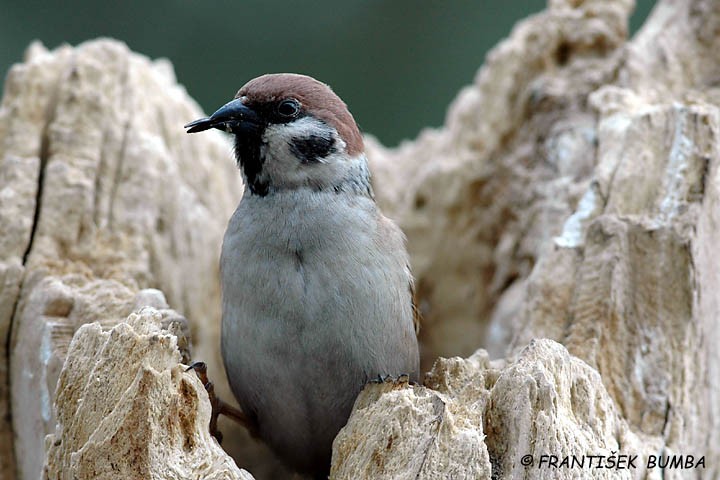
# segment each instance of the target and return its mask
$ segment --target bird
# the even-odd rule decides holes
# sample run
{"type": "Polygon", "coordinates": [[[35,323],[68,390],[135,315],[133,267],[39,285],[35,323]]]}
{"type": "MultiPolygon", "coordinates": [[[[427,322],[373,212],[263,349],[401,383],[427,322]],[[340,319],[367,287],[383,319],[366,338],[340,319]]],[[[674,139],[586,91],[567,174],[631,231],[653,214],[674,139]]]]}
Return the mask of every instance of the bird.
{"type": "Polygon", "coordinates": [[[328,478],[333,439],[346,423],[359,392],[372,380],[408,376],[413,383],[419,380],[418,318],[405,236],[399,227],[382,213],[375,200],[362,135],[348,107],[328,85],[303,74],[281,73],[263,75],[246,82],[232,100],[210,116],[186,124],[188,134],[216,128],[234,135],[234,155],[245,185],[240,203],[228,223],[221,250],[220,271],[222,298],[221,352],[230,387],[251,429],[293,470],[317,478],[328,478]]]}

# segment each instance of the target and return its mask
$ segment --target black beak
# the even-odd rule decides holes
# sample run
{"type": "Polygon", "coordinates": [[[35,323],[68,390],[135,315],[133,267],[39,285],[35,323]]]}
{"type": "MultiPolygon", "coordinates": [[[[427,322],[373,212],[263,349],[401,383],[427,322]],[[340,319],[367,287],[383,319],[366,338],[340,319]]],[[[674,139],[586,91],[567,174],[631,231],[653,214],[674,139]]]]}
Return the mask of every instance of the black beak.
{"type": "Polygon", "coordinates": [[[257,113],[242,103],[240,99],[236,99],[223,106],[209,117],[196,120],[185,125],[184,128],[188,129],[186,133],[194,133],[203,131],[214,128],[226,131],[230,133],[239,133],[245,131],[249,131],[256,130],[260,124],[260,118],[257,113]]]}

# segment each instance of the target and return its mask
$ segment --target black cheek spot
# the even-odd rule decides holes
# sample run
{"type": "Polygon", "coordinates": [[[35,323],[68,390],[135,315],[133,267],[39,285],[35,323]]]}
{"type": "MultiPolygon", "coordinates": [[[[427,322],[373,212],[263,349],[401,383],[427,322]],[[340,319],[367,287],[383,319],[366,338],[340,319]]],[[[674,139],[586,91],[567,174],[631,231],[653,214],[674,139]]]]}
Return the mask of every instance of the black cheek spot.
{"type": "Polygon", "coordinates": [[[328,137],[315,135],[311,135],[307,137],[295,138],[290,142],[290,150],[296,157],[300,159],[303,164],[315,163],[319,162],[324,158],[336,152],[335,139],[331,136],[328,137]]]}

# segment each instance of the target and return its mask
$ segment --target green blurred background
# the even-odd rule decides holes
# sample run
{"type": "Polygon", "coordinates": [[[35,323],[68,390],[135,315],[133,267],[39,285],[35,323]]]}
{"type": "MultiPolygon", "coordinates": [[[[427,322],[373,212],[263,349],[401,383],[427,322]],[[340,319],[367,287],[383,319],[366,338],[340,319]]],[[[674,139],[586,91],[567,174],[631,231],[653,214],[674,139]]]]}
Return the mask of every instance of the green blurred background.
{"type": "MultiPolygon", "coordinates": [[[[124,41],[134,50],[154,58],[167,57],[173,62],[178,80],[207,112],[211,112],[230,99],[244,82],[263,73],[284,71],[309,74],[331,85],[350,107],[362,129],[375,135],[386,145],[394,145],[405,138],[414,138],[422,127],[442,125],[448,104],[462,86],[471,82],[487,51],[508,34],[515,22],[544,8],[545,0],[457,0],[453,1],[407,0],[286,1],[270,0],[169,0],[108,2],[92,0],[55,2],[41,1],[0,0],[0,71],[4,75],[12,63],[21,61],[24,49],[35,38],[51,49],[64,42],[74,44],[100,36],[110,36],[124,41]]],[[[635,32],[647,15],[655,0],[638,0],[630,29],[635,32]]]]}

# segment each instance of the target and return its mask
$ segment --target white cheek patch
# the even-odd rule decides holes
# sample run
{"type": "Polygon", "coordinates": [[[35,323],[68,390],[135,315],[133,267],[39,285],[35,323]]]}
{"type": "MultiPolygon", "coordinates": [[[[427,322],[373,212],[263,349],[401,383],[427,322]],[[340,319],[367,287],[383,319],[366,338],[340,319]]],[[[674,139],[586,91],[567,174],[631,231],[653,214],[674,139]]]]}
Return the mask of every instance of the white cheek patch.
{"type": "Polygon", "coordinates": [[[340,137],[335,129],[318,119],[308,116],[286,124],[276,124],[267,126],[262,138],[264,158],[263,167],[263,176],[268,179],[269,183],[278,187],[289,187],[305,185],[317,188],[324,186],[337,184],[347,173],[349,166],[345,149],[347,145],[340,137]]]}
{"type": "Polygon", "coordinates": [[[305,165],[316,163],[331,163],[337,160],[338,155],[344,156],[346,144],[339,136],[336,130],[322,121],[310,116],[301,118],[293,122],[268,126],[262,138],[269,154],[277,159],[282,156],[289,157],[285,160],[293,160],[305,165]]]}
{"type": "Polygon", "coordinates": [[[284,124],[269,125],[266,129],[263,136],[263,141],[268,144],[269,150],[280,150],[288,145],[295,139],[306,138],[312,136],[318,136],[337,137],[336,131],[323,122],[313,117],[308,116],[299,119],[295,121],[284,124]]]}

